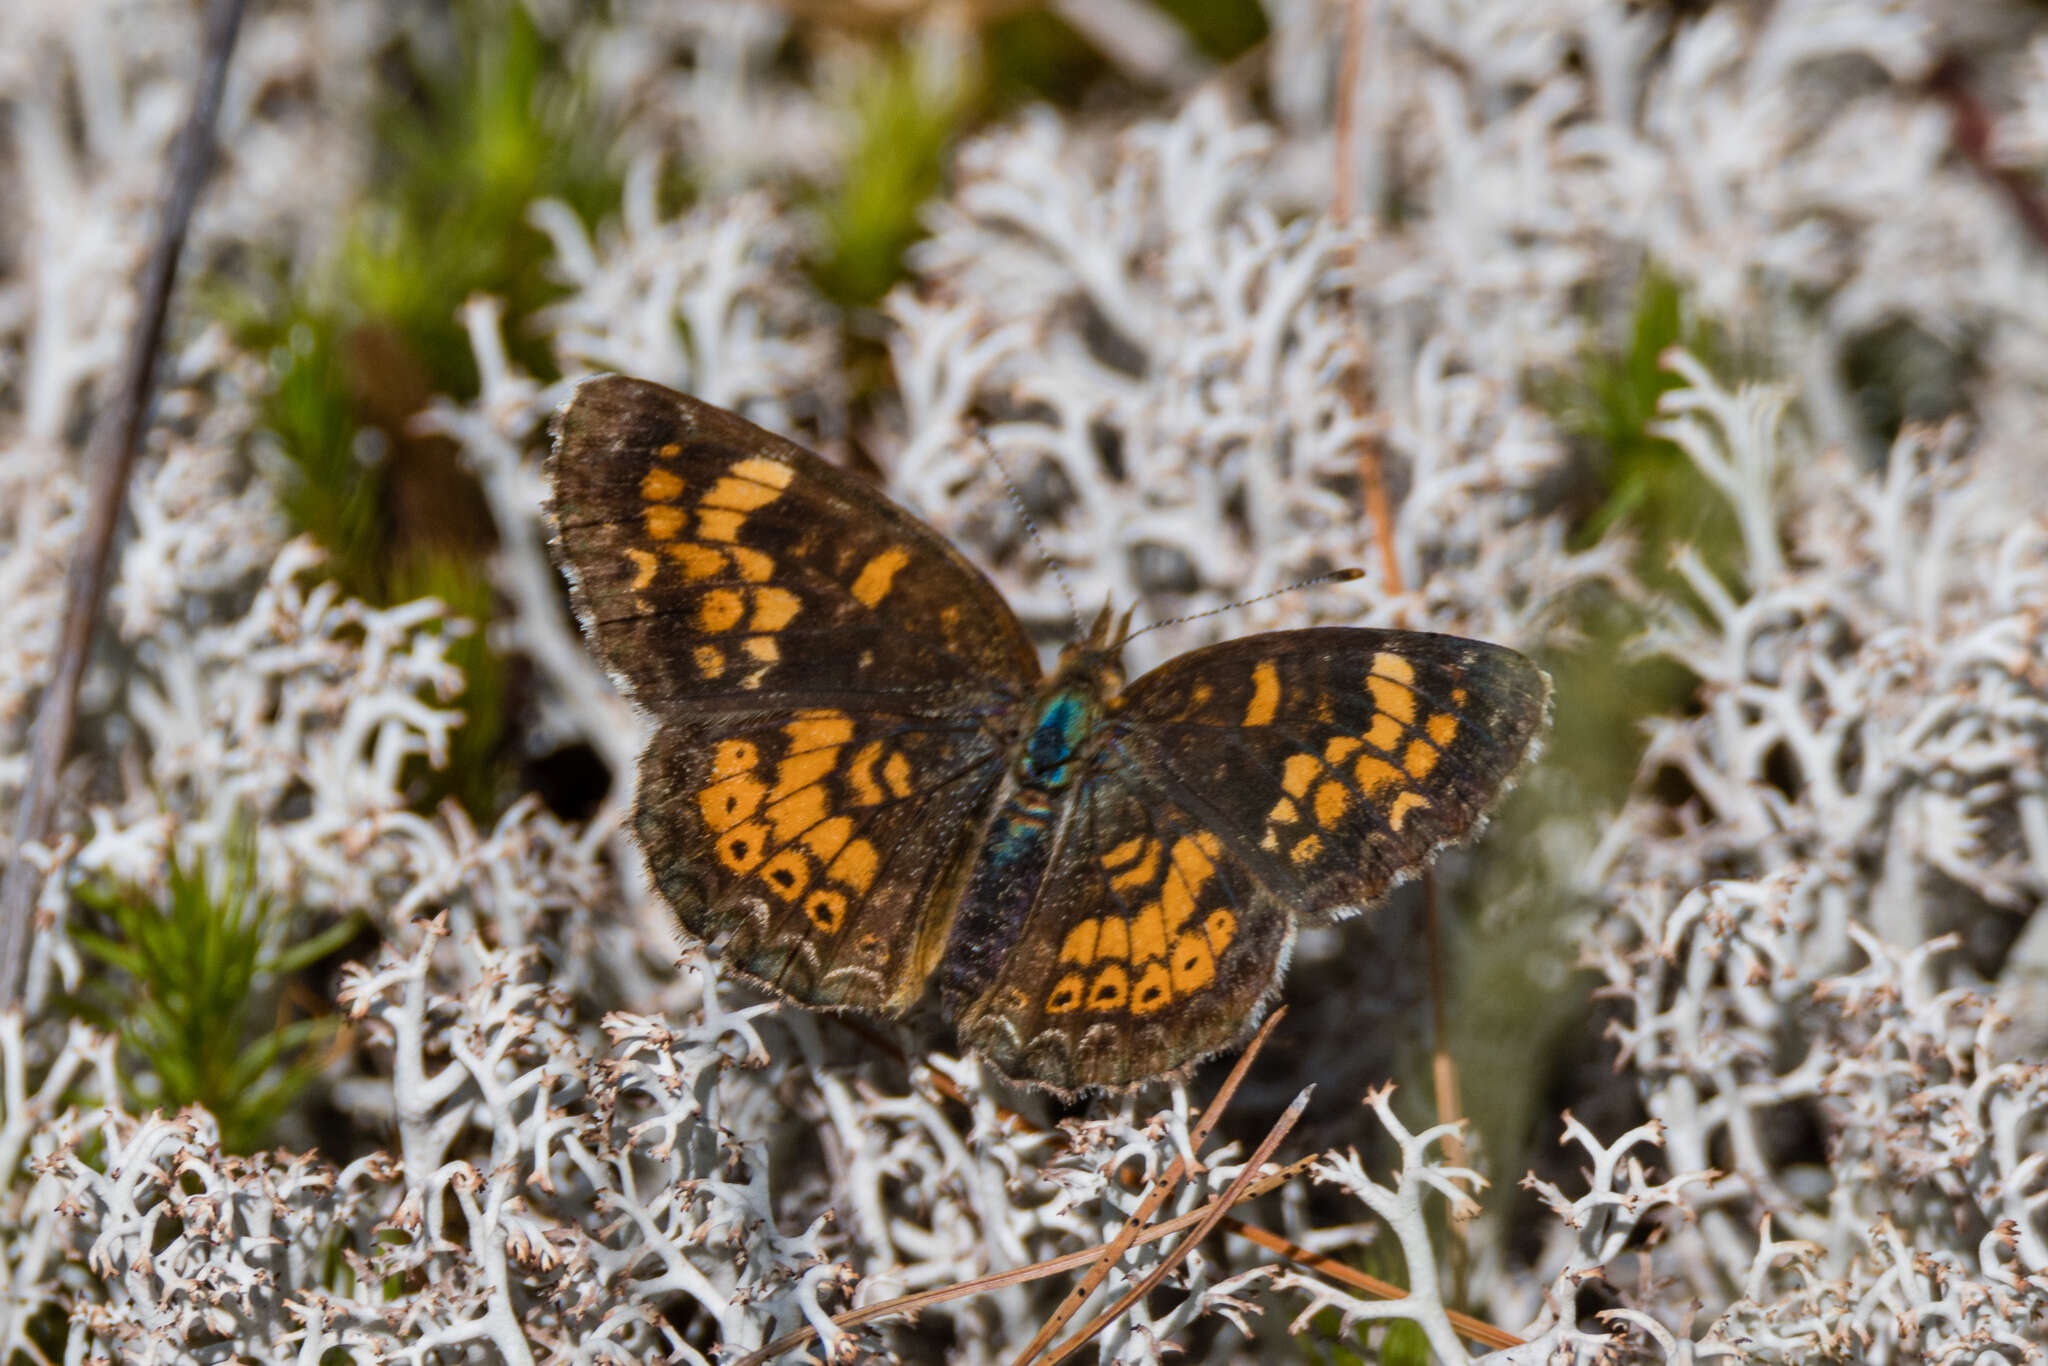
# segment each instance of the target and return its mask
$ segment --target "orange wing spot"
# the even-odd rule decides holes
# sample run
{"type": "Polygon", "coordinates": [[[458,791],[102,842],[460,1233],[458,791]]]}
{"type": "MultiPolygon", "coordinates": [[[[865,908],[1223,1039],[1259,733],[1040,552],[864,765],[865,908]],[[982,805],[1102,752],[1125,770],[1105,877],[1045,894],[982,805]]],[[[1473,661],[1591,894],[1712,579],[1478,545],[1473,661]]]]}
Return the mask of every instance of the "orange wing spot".
{"type": "Polygon", "coordinates": [[[1155,961],[1141,975],[1131,996],[1131,1009],[1137,1015],[1148,1015],[1162,1009],[1172,1002],[1169,972],[1165,963],[1155,961]]]}
{"type": "Polygon", "coordinates": [[[1215,963],[1211,948],[1205,937],[1199,934],[1188,934],[1176,939],[1170,959],[1172,988],[1175,993],[1184,994],[1199,990],[1209,985],[1215,977],[1215,963]]]}
{"type": "Polygon", "coordinates": [[[1353,771],[1360,786],[1368,797],[1375,796],[1389,786],[1402,784],[1404,780],[1401,770],[1386,761],[1371,755],[1360,758],[1353,771]]]}
{"type": "Polygon", "coordinates": [[[832,879],[852,888],[858,894],[864,895],[872,885],[878,868],[878,857],[874,847],[866,838],[852,840],[831,863],[827,873],[832,879]]]}
{"type": "Polygon", "coordinates": [[[734,589],[713,589],[704,595],[699,605],[698,624],[700,629],[709,633],[721,633],[731,630],[740,622],[745,610],[745,600],[742,594],[734,589]]]}
{"type": "Polygon", "coordinates": [[[1343,785],[1334,781],[1326,781],[1317,787],[1314,799],[1314,807],[1317,823],[1326,829],[1338,824],[1348,806],[1349,795],[1343,785]]]}
{"type": "Polygon", "coordinates": [[[1342,763],[1360,748],[1363,742],[1355,736],[1336,736],[1328,741],[1322,754],[1325,764],[1334,765],[1342,763]]]}
{"type": "Polygon", "coordinates": [[[720,742],[716,749],[712,769],[713,779],[723,778],[751,770],[759,764],[759,750],[753,742],[737,739],[728,739],[720,742]]]}
{"type": "Polygon", "coordinates": [[[740,512],[728,510],[702,509],[698,515],[698,534],[707,541],[731,542],[735,540],[746,518],[740,512]]]}
{"type": "Polygon", "coordinates": [[[1120,892],[1136,888],[1149,887],[1157,877],[1161,856],[1161,850],[1158,842],[1148,840],[1143,858],[1135,864],[1112,877],[1110,885],[1113,890],[1120,892]]]}
{"type": "Polygon", "coordinates": [[[786,489],[795,474],[793,468],[785,464],[762,457],[753,457],[734,464],[729,473],[733,476],[767,486],[778,491],[786,489]]]}
{"type": "Polygon", "coordinates": [[[800,842],[822,862],[830,862],[847,843],[854,829],[854,823],[849,817],[839,816],[822,821],[808,828],[800,837],[800,842]]]}
{"type": "Polygon", "coordinates": [[[643,508],[643,520],[649,536],[657,541],[664,542],[672,540],[680,533],[685,521],[685,514],[678,508],[665,504],[651,504],[643,508]]]}
{"type": "Polygon", "coordinates": [[[753,816],[760,807],[766,794],[765,785],[749,774],[741,773],[700,789],[698,797],[702,818],[713,832],[722,832],[753,816]]]}
{"type": "Polygon", "coordinates": [[[776,500],[780,495],[780,490],[749,480],[727,476],[721,478],[700,500],[700,508],[714,508],[750,512],[776,500]]]}
{"type": "Polygon", "coordinates": [[[1214,873],[1213,857],[1220,851],[1220,844],[1206,831],[1200,835],[1177,839],[1171,851],[1171,864],[1197,888],[1214,873]]]}
{"type": "Polygon", "coordinates": [[[1139,963],[1165,957],[1167,947],[1166,932],[1161,903],[1148,903],[1131,921],[1129,932],[1131,960],[1139,963]]]}
{"type": "Polygon", "coordinates": [[[1076,963],[1084,967],[1093,961],[1101,925],[1099,918],[1090,918],[1074,926],[1067,935],[1059,954],[1059,961],[1076,963]]]}
{"type": "Polygon", "coordinates": [[[1310,835],[1295,844],[1289,852],[1290,861],[1297,866],[1304,866],[1314,861],[1321,853],[1322,843],[1318,835],[1310,835]]]}
{"type": "Polygon", "coordinates": [[[1157,903],[1163,917],[1164,928],[1169,933],[1175,931],[1194,913],[1198,888],[1190,883],[1177,868],[1169,872],[1162,890],[1161,902],[1157,903]]]}
{"type": "Polygon", "coordinates": [[[880,804],[885,796],[875,779],[873,769],[882,753],[883,745],[878,741],[871,741],[857,751],[846,773],[846,778],[854,793],[854,805],[869,806],[880,804]]]}
{"type": "Polygon", "coordinates": [[[676,458],[681,452],[681,448],[678,443],[665,443],[658,448],[656,453],[658,457],[666,459],[676,458]]]}
{"type": "MultiPolygon", "coordinates": [[[[821,931],[835,935],[843,924],[847,908],[847,899],[841,892],[830,888],[821,888],[812,892],[804,903],[804,912],[808,920],[821,931]]],[[[862,937],[860,948],[871,956],[881,944],[879,937],[871,934],[862,937]]]]}
{"type": "Polygon", "coordinates": [[[1080,1007],[1084,988],[1082,980],[1078,975],[1070,974],[1060,980],[1047,998],[1044,1009],[1046,1014],[1059,1014],[1068,1013],[1080,1007]]]}
{"type": "Polygon", "coordinates": [[[1404,758],[1404,765],[1409,776],[1418,780],[1425,778],[1434,768],[1441,752],[1425,741],[1419,739],[1409,743],[1404,758]]]}
{"type": "Polygon", "coordinates": [[[771,800],[779,800],[801,790],[815,786],[836,767],[837,747],[827,747],[786,756],[777,766],[776,780],[770,795],[771,800]]]}
{"type": "Polygon", "coordinates": [[[795,901],[810,883],[813,869],[808,856],[798,849],[790,848],[778,853],[761,868],[758,876],[784,901],[795,901]]]}
{"type": "Polygon", "coordinates": [[[722,676],[726,667],[726,658],[723,651],[713,645],[701,645],[694,648],[692,657],[702,679],[715,680],[722,676]]]}
{"type": "Polygon", "coordinates": [[[681,566],[686,581],[696,581],[709,578],[721,572],[726,564],[726,558],[721,552],[696,542],[678,542],[667,547],[670,557],[681,566]]]}
{"type": "Polygon", "coordinates": [[[1283,797],[1270,810],[1267,818],[1269,823],[1292,823],[1298,821],[1300,813],[1293,798],[1283,797]]]}
{"type": "Polygon", "coordinates": [[[775,663],[780,661],[779,646],[772,636],[752,636],[745,640],[742,647],[745,653],[754,660],[761,663],[775,663]]]}
{"type": "Polygon", "coordinates": [[[1405,733],[1405,728],[1391,715],[1380,713],[1375,718],[1365,737],[1372,746],[1387,752],[1392,752],[1400,742],[1405,733]]]}
{"type": "Polygon", "coordinates": [[[851,588],[852,595],[865,606],[873,608],[891,591],[895,576],[911,559],[909,552],[901,547],[892,546],[875,555],[866,562],[851,588]]]}
{"type": "Polygon", "coordinates": [[[1398,654],[1382,651],[1375,654],[1370,672],[1404,685],[1412,685],[1414,680],[1414,670],[1411,662],[1398,654]]]}
{"type": "Polygon", "coordinates": [[[1389,813],[1389,823],[1395,831],[1400,831],[1409,812],[1418,808],[1428,808],[1432,805],[1428,799],[1416,793],[1403,791],[1395,800],[1389,813]]]}
{"type": "Polygon", "coordinates": [[[1088,994],[1087,1005],[1090,1010],[1108,1010],[1119,1009],[1126,1003],[1129,993],[1129,981],[1125,968],[1119,964],[1109,964],[1097,973],[1088,994]]]}
{"type": "Polygon", "coordinates": [[[1128,961],[1130,952],[1127,922],[1120,917],[1107,917],[1102,920],[1102,926],[1097,945],[1096,958],[1128,961]]]}
{"type": "Polygon", "coordinates": [[[1298,753],[1289,756],[1283,765],[1282,786],[1288,796],[1298,798],[1306,794],[1311,783],[1323,767],[1314,755],[1298,753]]]}
{"type": "Polygon", "coordinates": [[[824,747],[836,747],[850,742],[854,736],[854,725],[846,713],[829,709],[802,711],[793,722],[784,727],[794,752],[824,747]]]}
{"type": "Polygon", "coordinates": [[[1246,708],[1243,721],[1244,726],[1261,726],[1270,724],[1276,713],[1281,695],[1281,688],[1275,663],[1269,659],[1256,664],[1253,671],[1253,694],[1246,708]]]}
{"type": "Polygon", "coordinates": [[[774,632],[781,629],[799,613],[802,604],[797,595],[786,589],[771,586],[754,589],[754,603],[750,629],[759,632],[774,632]]]}
{"type": "Polygon", "coordinates": [[[1278,847],[1278,832],[1269,828],[1265,833],[1260,843],[1260,849],[1270,852],[1276,851],[1278,847]]]}
{"type": "Polygon", "coordinates": [[[1135,860],[1143,850],[1147,842],[1146,837],[1134,837],[1115,846],[1102,857],[1101,864],[1104,869],[1113,870],[1121,867],[1135,860]]]}
{"type": "Polygon", "coordinates": [[[1431,716],[1426,724],[1426,730],[1431,740],[1440,748],[1449,746],[1455,739],[1459,725],[1458,718],[1448,713],[1440,713],[1431,716]]]}
{"type": "Polygon", "coordinates": [[[770,804],[765,813],[773,826],[776,842],[780,844],[788,842],[816,826],[825,819],[828,808],[826,791],[821,784],[812,784],[770,804]]]}
{"type": "Polygon", "coordinates": [[[1468,698],[1467,690],[1462,687],[1453,688],[1452,695],[1452,700],[1454,705],[1463,706],[1466,702],[1468,698]]]}
{"type": "Polygon", "coordinates": [[[1204,924],[1204,931],[1214,955],[1220,957],[1233,939],[1236,923],[1235,915],[1227,909],[1219,909],[1210,913],[1204,924]]]}
{"type": "Polygon", "coordinates": [[[900,799],[908,796],[913,791],[910,764],[904,755],[899,752],[891,754],[882,766],[882,776],[891,794],[900,799]]]}
{"type": "Polygon", "coordinates": [[[745,874],[757,866],[764,857],[769,838],[768,827],[761,821],[747,821],[725,833],[717,843],[716,852],[721,863],[734,874],[745,874]]]}
{"type": "Polygon", "coordinates": [[[1405,725],[1413,723],[1415,716],[1415,695],[1410,689],[1399,683],[1373,674],[1366,680],[1368,688],[1379,710],[1405,725]]]}
{"type": "Polygon", "coordinates": [[[1202,830],[1195,833],[1193,839],[1196,847],[1213,859],[1220,855],[1222,847],[1221,839],[1213,831],[1202,830]]]}
{"type": "Polygon", "coordinates": [[[641,486],[641,495],[644,501],[651,503],[672,502],[684,491],[684,484],[681,478],[671,471],[659,468],[651,468],[644,477],[641,486]]]}
{"type": "Polygon", "coordinates": [[[653,581],[658,569],[658,558],[651,552],[636,548],[628,548],[625,553],[627,557],[636,567],[636,572],[629,591],[639,592],[645,589],[653,581]]]}
{"type": "Polygon", "coordinates": [[[754,583],[765,582],[773,577],[775,564],[773,557],[751,547],[731,545],[726,552],[743,580],[754,583]]]}

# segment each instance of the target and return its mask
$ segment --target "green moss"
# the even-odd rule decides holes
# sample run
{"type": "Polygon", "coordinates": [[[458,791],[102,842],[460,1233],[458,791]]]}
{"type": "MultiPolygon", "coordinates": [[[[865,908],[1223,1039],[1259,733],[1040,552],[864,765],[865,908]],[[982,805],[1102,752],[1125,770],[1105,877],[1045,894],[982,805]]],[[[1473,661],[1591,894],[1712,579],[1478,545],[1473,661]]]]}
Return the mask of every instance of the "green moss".
{"type": "Polygon", "coordinates": [[[1204,54],[1220,62],[1228,62],[1241,56],[1266,39],[1270,31],[1264,8],[1254,0],[1155,0],[1157,7],[1167,13],[1187,31],[1204,54]]]}
{"type": "Polygon", "coordinates": [[[959,87],[934,95],[934,82],[913,52],[881,48],[853,86],[847,112],[857,131],[837,186],[817,199],[816,209],[827,240],[813,271],[820,290],[840,304],[871,305],[905,275],[904,252],[922,233],[919,214],[940,185],[947,154],[961,127],[972,93],[959,87]]]}
{"type": "Polygon", "coordinates": [[[246,1154],[266,1145],[275,1121],[322,1069],[321,1049],[334,1032],[332,1016],[284,1020],[282,996],[287,979],[343,945],[357,929],[347,920],[311,936],[300,936],[302,916],[279,906],[257,884],[253,825],[242,823],[221,849],[189,858],[173,852],[162,890],[104,882],[86,884],[75,894],[101,925],[73,927],[71,941],[100,966],[71,1005],[75,1013],[118,1036],[127,1061],[121,1071],[134,1111],[200,1104],[217,1118],[225,1150],[246,1154]]]}

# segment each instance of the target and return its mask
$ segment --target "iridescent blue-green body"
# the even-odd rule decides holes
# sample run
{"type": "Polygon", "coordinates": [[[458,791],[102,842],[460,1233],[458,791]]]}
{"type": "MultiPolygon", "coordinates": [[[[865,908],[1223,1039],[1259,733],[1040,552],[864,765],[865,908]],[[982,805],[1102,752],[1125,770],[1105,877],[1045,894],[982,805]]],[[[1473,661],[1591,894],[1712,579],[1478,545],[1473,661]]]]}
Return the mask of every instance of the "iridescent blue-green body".
{"type": "Polygon", "coordinates": [[[1084,770],[1108,698],[1122,681],[1114,651],[1082,648],[1073,652],[1042,690],[1017,747],[1005,791],[992,813],[979,854],[969,874],[941,969],[941,988],[953,999],[969,999],[985,989],[1022,931],[1049,867],[1061,811],[1069,808],[1068,791],[1084,770]]]}

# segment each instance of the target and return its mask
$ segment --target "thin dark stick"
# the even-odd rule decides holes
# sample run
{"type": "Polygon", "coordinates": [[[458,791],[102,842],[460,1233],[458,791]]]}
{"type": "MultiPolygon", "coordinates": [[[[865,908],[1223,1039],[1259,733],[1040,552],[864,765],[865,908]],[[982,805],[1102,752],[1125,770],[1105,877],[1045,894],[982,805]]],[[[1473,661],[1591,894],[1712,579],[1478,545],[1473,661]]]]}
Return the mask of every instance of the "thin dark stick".
{"type": "Polygon", "coordinates": [[[150,404],[165,317],[193,208],[212,161],[214,125],[246,0],[214,0],[207,13],[204,55],[194,100],[174,156],[155,243],[142,280],[142,310],[129,340],[114,417],[96,428],[84,515],[68,575],[53,674],[39,701],[31,739],[30,761],[17,813],[12,860],[0,885],[0,1009],[18,1003],[39,876],[24,850],[48,837],[57,801],[59,771],[71,739],[79,689],[103,592],[113,537],[150,404]]]}
{"type": "MultiPolygon", "coordinates": [[[[1118,1234],[1103,1250],[1098,1259],[1014,1360],[1013,1366],[1028,1366],[1079,1311],[1179,1185],[1190,1173],[1185,1156],[1177,1156],[1154,1183],[1118,1234]]],[[[1220,1090],[1190,1132],[1187,1147],[1199,1165],[1199,1151],[1229,1105],[1252,1064],[1285,1013],[1284,1005],[1272,1013],[1239,1059],[1220,1090]]]]}
{"type": "Polygon", "coordinates": [[[1210,1213],[1143,1278],[1128,1288],[1114,1303],[1044,1357],[1044,1366],[1059,1366],[1159,1285],[1228,1215],[1229,1209],[1245,1200],[1258,1172],[1299,1119],[1313,1091],[1313,1085],[1301,1092],[1277,1121],[1219,1201],[1213,1202],[1210,1213]]]}

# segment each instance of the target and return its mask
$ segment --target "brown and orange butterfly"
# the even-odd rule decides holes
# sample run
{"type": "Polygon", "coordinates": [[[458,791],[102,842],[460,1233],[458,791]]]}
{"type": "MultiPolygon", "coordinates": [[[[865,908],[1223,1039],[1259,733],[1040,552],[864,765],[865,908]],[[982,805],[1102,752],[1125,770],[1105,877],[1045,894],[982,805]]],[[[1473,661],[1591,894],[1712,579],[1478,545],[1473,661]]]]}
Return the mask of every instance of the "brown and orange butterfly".
{"type": "Polygon", "coordinates": [[[723,964],[808,1006],[901,1014],[935,986],[964,1043],[1011,1078],[1062,1092],[1129,1087],[1178,1070],[1245,1037],[1274,993],[1298,927],[1367,906],[1447,844],[1470,834],[1525,758],[1547,715],[1549,680],[1527,658],[1495,644],[1413,631],[1332,628],[1263,633],[1189,652],[1128,683],[1119,661],[1125,632],[1106,611],[1046,676],[1026,631],[993,585],[944,539],[862,480],[728,412],[646,381],[614,376],[584,382],[559,418],[549,513],[577,612],[597,655],[656,725],[640,763],[635,825],[654,880],[690,932],[723,943],[723,964]]]}

